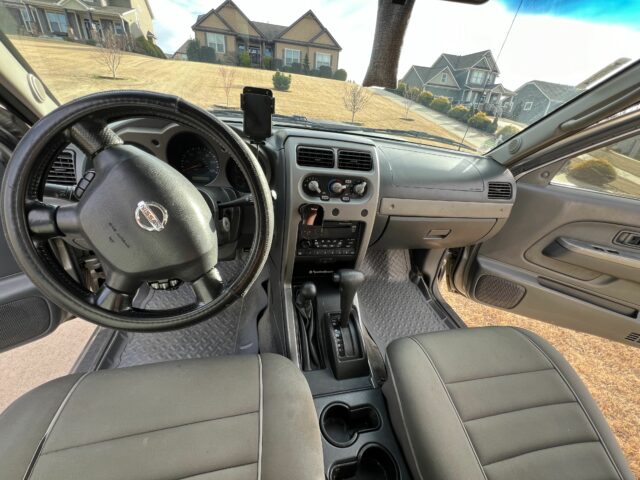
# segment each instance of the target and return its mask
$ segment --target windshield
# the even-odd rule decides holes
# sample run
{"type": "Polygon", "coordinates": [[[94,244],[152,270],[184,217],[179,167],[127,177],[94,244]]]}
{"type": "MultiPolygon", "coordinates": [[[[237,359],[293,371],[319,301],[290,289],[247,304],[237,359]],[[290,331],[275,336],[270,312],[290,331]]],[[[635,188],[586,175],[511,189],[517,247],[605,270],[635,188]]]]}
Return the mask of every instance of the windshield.
{"type": "Polygon", "coordinates": [[[366,88],[361,86],[371,56],[378,2],[315,0],[304,3],[285,1],[228,0],[213,4],[208,0],[0,0],[0,27],[58,100],[63,103],[88,93],[118,89],[142,89],[178,95],[202,107],[218,111],[239,108],[241,90],[245,85],[273,89],[276,100],[276,122],[291,123],[321,128],[376,135],[388,135],[450,149],[486,152],[582,93],[640,56],[640,1],[603,2],[599,0],[491,0],[480,7],[443,1],[417,1],[403,43],[396,89],[366,88]]]}

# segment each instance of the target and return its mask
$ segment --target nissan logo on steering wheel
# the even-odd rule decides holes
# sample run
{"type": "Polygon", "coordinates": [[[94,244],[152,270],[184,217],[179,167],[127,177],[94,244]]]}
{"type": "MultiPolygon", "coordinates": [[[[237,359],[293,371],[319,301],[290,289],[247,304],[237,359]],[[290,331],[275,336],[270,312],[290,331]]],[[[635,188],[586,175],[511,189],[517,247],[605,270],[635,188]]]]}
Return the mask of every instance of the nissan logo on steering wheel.
{"type": "Polygon", "coordinates": [[[167,223],[168,215],[166,208],[159,204],[154,202],[150,202],[140,201],[135,211],[135,218],[138,225],[143,229],[149,231],[160,231],[164,229],[167,223]]]}

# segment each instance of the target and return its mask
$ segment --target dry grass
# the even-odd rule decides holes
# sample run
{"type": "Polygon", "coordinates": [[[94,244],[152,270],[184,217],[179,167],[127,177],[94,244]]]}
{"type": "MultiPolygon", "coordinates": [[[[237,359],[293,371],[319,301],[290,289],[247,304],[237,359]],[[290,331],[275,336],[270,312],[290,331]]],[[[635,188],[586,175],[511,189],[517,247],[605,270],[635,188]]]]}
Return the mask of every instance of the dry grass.
{"type": "Polygon", "coordinates": [[[520,327],[534,332],[544,338],[563,354],[585,383],[603,412],[618,439],[635,475],[640,477],[640,399],[638,395],[640,390],[640,350],[632,347],[583,333],[558,327],[478,304],[461,296],[448,292],[445,285],[441,285],[441,292],[449,304],[470,328],[491,325],[507,325],[520,327]]]}
{"type": "MultiPolygon", "coordinates": [[[[141,89],[178,95],[204,108],[226,107],[226,97],[220,76],[220,65],[170,60],[161,60],[128,52],[123,55],[117,81],[105,77],[109,72],[97,62],[99,49],[75,43],[25,37],[12,37],[13,43],[41,77],[57,98],[63,103],[86,94],[115,89],[141,89]]],[[[277,113],[287,115],[303,115],[309,118],[349,122],[351,117],[343,102],[345,83],[340,81],[293,74],[292,86],[289,92],[274,91],[277,113]]],[[[460,137],[414,113],[410,115],[410,121],[404,120],[404,109],[393,101],[374,94],[366,108],[356,115],[355,121],[367,127],[417,130],[459,141],[460,137]]],[[[230,96],[229,107],[239,108],[242,88],[248,85],[265,88],[272,88],[272,71],[235,67],[230,67],[235,69],[235,81],[230,96]]]]}

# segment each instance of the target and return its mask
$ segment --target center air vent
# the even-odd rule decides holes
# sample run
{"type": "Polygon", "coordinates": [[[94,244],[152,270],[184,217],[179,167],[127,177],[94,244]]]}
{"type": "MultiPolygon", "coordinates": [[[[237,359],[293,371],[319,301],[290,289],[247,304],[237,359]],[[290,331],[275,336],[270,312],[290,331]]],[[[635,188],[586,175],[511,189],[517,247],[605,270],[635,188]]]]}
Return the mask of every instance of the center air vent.
{"type": "Polygon", "coordinates": [[[372,170],[373,164],[371,153],[366,151],[344,150],[338,150],[338,168],[343,169],[362,171],[368,171],[372,170]]]}
{"type": "Polygon", "coordinates": [[[75,156],[75,151],[68,149],[61,151],[58,155],[50,168],[46,182],[61,185],[76,185],[75,156]]]}
{"type": "Polygon", "coordinates": [[[512,184],[505,182],[489,182],[488,189],[488,199],[494,199],[507,200],[512,198],[512,184]]]}
{"type": "Polygon", "coordinates": [[[303,166],[325,168],[334,168],[334,154],[333,150],[328,148],[308,147],[298,147],[297,152],[297,165],[303,166]]]}

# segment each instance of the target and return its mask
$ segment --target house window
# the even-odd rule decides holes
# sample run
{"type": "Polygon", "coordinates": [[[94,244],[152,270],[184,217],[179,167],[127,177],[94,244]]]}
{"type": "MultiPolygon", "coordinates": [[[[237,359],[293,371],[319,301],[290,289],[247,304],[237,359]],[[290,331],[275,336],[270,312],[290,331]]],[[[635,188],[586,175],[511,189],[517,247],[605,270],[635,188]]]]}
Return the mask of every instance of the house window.
{"type": "Polygon", "coordinates": [[[441,77],[441,83],[447,83],[448,81],[448,75],[447,73],[443,73],[441,77]]]}
{"type": "Polygon", "coordinates": [[[68,28],[67,19],[66,15],[62,13],[52,12],[46,12],[47,18],[52,31],[58,33],[67,33],[68,28]]]}
{"type": "Polygon", "coordinates": [[[225,40],[224,35],[216,33],[206,32],[206,42],[207,46],[213,48],[216,53],[223,54],[226,52],[225,47],[225,40]]]}
{"type": "Polygon", "coordinates": [[[475,84],[482,84],[484,81],[486,77],[487,73],[486,71],[478,70],[472,70],[471,72],[470,79],[470,83],[475,84]]]}
{"type": "Polygon", "coordinates": [[[558,186],[581,189],[610,195],[640,199],[640,140],[640,136],[637,135],[600,148],[584,153],[568,160],[554,177],[551,183],[558,186]]]}
{"type": "Polygon", "coordinates": [[[533,104],[534,103],[530,101],[525,103],[523,109],[525,111],[530,111],[532,108],[533,104]]]}
{"type": "Polygon", "coordinates": [[[118,35],[124,35],[125,32],[124,29],[123,25],[120,23],[115,23],[114,26],[114,30],[117,36],[118,35]]]}
{"type": "Polygon", "coordinates": [[[331,67],[331,55],[326,53],[316,53],[316,69],[318,69],[323,66],[330,67],[331,67]]]}
{"type": "Polygon", "coordinates": [[[291,49],[285,48],[284,51],[284,65],[286,66],[290,66],[294,63],[301,63],[300,60],[300,54],[301,54],[300,50],[291,49]]]}

